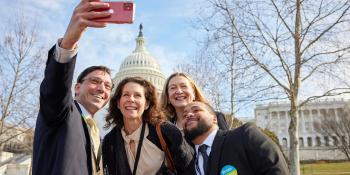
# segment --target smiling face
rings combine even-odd
[[[95,70],[86,75],[82,81],[82,82],[76,84],[75,87],[75,94],[76,94],[75,98],[79,103],[83,105],[86,110],[91,114],[93,115],[107,103],[110,97],[111,90],[112,86],[111,78],[109,74],[107,72],[100,70]]]
[[[131,82],[127,82],[124,86],[121,93],[121,96],[117,104],[123,116],[124,123],[130,120],[137,120],[141,121],[142,119],[142,115],[144,112],[148,107],[148,105],[145,96],[145,91],[144,87],[137,83]]]
[[[184,119],[184,131],[186,136],[191,140],[192,140],[215,127],[217,127],[217,119],[213,111],[210,111],[208,107],[204,104],[200,102],[192,102],[185,107],[183,115]]]
[[[169,81],[168,90],[167,88],[168,93],[168,97],[170,102],[176,110],[178,108],[183,108],[189,103],[193,101],[194,101],[195,97],[193,88],[191,84],[188,79],[182,76],[175,76]]]

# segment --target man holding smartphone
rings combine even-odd
[[[95,113],[105,105],[108,101],[113,87],[109,68],[102,66],[93,66],[86,69],[79,75],[75,88],[75,96],[73,100],[71,89],[73,76],[77,53],[77,44],[87,27],[101,28],[106,26],[106,23],[93,21],[92,19],[108,17],[113,13],[109,11],[101,11],[101,9],[108,9],[110,4],[95,0],[82,0],[76,7],[73,13],[69,24],[63,38],[58,40],[57,44],[49,51],[45,72],[45,76],[40,88],[40,108],[37,120],[34,138],[33,158],[32,175],[88,175],[103,174],[103,169],[101,166],[100,142],[98,129],[95,123],[92,119]]]

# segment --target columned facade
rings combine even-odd
[[[342,99],[334,99],[330,100],[322,100],[311,102],[304,106],[299,109],[299,144],[301,152],[304,152],[301,150],[308,150],[308,154],[315,154],[313,155],[321,154],[326,150],[335,150],[338,143],[339,145],[339,141],[337,137],[329,137],[316,132],[315,128],[315,122],[319,122],[323,116],[330,117],[334,118],[336,120],[343,113],[345,108],[350,104],[350,101]],[[276,134],[278,138],[280,143],[285,151],[289,151],[290,141],[288,131],[289,124],[290,120],[289,110],[290,108],[290,104],[286,102],[274,102],[264,105],[257,105],[255,109],[255,119],[256,123],[259,127],[266,128],[272,131]],[[319,153],[309,153],[313,150],[318,150]],[[334,159],[338,156],[338,154],[334,153],[335,154]]]

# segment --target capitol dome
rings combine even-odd
[[[120,81],[127,77],[132,77],[137,76],[142,77],[151,82],[156,88],[158,93],[161,94],[165,82],[165,78],[163,74],[160,70],[160,67],[158,62],[147,50],[145,46],[145,40],[143,36],[142,29],[142,25],[140,25],[140,29],[138,37],[136,39],[136,47],[134,51],[128,56],[125,59],[121,65],[118,72],[114,78],[113,81],[115,85],[118,85]]]

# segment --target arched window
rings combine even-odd
[[[316,139],[316,146],[321,146],[321,141],[320,137],[317,136]]]
[[[300,147],[304,147],[304,141],[302,137],[299,137],[299,143]]]
[[[288,138],[283,138],[282,141],[282,145],[283,147],[287,147],[288,144],[287,139]]]
[[[311,137],[307,137],[307,145],[308,147],[312,147],[312,138]]]
[[[329,146],[329,137],[328,136],[324,136],[325,146]]]

